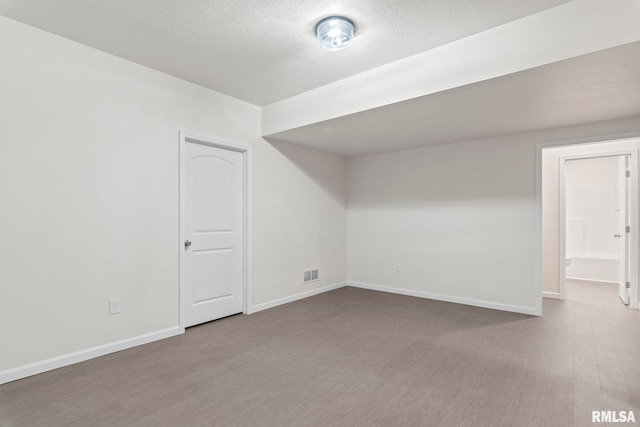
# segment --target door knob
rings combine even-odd
[[[184,243],[185,247],[185,249],[189,248],[191,246],[192,242],[188,240],[187,239]]]

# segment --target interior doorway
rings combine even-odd
[[[250,179],[249,147],[240,144],[221,142],[198,136],[180,133],[180,142],[180,327],[183,332],[185,328],[235,314],[248,311],[250,276],[250,234],[249,221],[250,191],[249,187]]]
[[[540,238],[540,288],[542,298],[565,299],[565,278],[578,282],[608,284],[613,291],[615,306],[624,307],[623,302],[628,302],[629,308],[638,308],[638,154],[640,147],[640,137],[605,141],[562,143],[539,145],[539,156]],[[607,184],[597,184],[597,179],[606,165],[612,170],[621,171],[609,176]],[[573,171],[591,181],[585,183],[565,182],[573,180]],[[600,195],[590,201],[585,194],[591,191]],[[566,206],[573,201],[577,206]]]
[[[568,283],[573,286],[574,291],[588,285],[605,296],[618,294],[623,304],[629,305],[630,297],[630,234],[631,204],[630,196],[631,154],[599,156],[562,157],[560,178],[561,193],[561,214],[565,218],[560,223],[564,228],[564,276],[565,296]]]

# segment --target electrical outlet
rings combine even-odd
[[[109,300],[109,314],[111,315],[120,314],[121,304],[120,298],[117,298]]]
[[[395,268],[395,272],[398,273],[400,272],[400,265],[396,265]]]
[[[424,276],[426,275],[426,271],[424,266],[420,268],[419,274],[420,276]]]

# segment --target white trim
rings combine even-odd
[[[639,187],[639,150],[637,149],[632,152],[629,166],[631,171],[630,182],[630,225],[631,229],[630,242],[630,278],[631,282],[630,293],[630,308],[636,309],[640,308],[640,300],[639,296],[640,292],[639,262],[640,242],[639,238],[640,232]]]
[[[251,150],[251,146],[246,144],[216,139],[197,134],[184,131],[180,131],[180,138],[182,142],[188,140],[192,142],[214,146],[220,148],[228,149],[234,151],[242,152],[246,152]]]
[[[536,315],[542,316],[543,292],[543,239],[542,232],[543,220],[542,197],[542,150],[539,143],[536,146],[536,183],[535,181],[536,191],[535,207],[536,215],[536,232],[534,258],[534,289],[535,307]]]
[[[185,283],[184,273],[185,271],[185,261],[183,254],[183,245],[185,233],[185,225],[183,220],[186,209],[186,172],[183,163],[186,156],[186,136],[181,130],[179,133],[179,233],[178,237],[179,267],[178,309],[179,313],[179,323],[180,333],[185,333],[185,328],[184,326],[186,322],[184,310],[182,308],[182,298],[183,288],[182,284]]]
[[[306,298],[326,292],[341,288],[347,286],[347,282],[342,282],[328,285],[300,293],[256,305],[250,308],[250,311],[246,314],[251,314],[285,304]]]
[[[179,297],[178,301],[179,311],[180,332],[184,334],[185,328],[184,312],[181,305],[185,270],[185,258],[182,250],[182,243],[185,239],[185,234],[183,217],[186,209],[185,190],[185,172],[183,162],[185,158],[185,149],[187,141],[239,152],[243,155],[244,168],[243,175],[244,184],[243,213],[244,242],[243,277],[243,313],[249,314],[252,291],[252,176],[252,153],[251,146],[244,144],[214,139],[180,130],[179,135],[179,238],[178,246],[179,250]]]
[[[559,198],[559,239],[558,244],[559,258],[559,275],[558,279],[559,287],[559,295],[561,300],[564,300],[565,292],[566,264],[566,202],[566,159],[563,157],[559,157],[558,161],[559,173],[559,186],[558,190]]]
[[[543,298],[557,299],[560,300],[560,294],[557,292],[550,292],[544,291],[542,292]]]
[[[538,316],[540,315],[536,307],[530,307],[496,303],[487,301],[445,295],[422,291],[385,286],[353,281],[348,281],[347,286],[397,294],[428,299],[473,306],[517,313]]]
[[[252,184],[253,180],[253,152],[249,147],[245,152],[245,225],[245,261],[245,279],[244,300],[243,313],[249,314],[252,300],[252,294],[253,272],[252,268],[253,258],[252,251],[253,221],[252,217],[253,209],[253,188]]]
[[[14,368],[0,372],[0,384],[6,383],[70,365],[105,355],[174,336],[180,334],[180,330],[177,326],[150,333],[86,349]]]

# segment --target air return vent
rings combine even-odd
[[[302,275],[302,279],[303,279],[302,283],[307,283],[319,280],[319,269],[317,268],[313,268],[315,269],[304,270]]]

